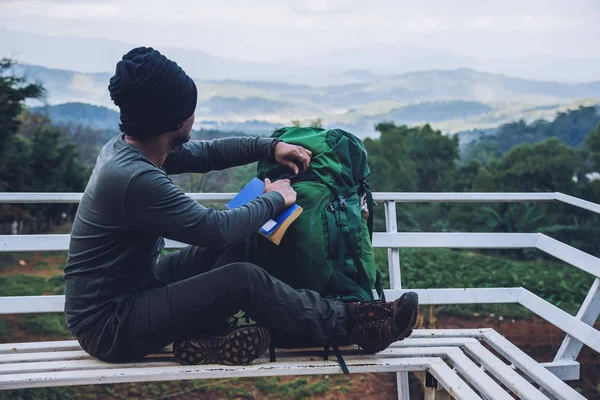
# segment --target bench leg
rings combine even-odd
[[[423,385],[424,389],[424,400],[451,400],[452,398],[446,390],[442,387],[438,387],[437,381],[427,372],[415,372],[415,374],[420,381]]]
[[[409,387],[408,372],[398,372],[397,374],[396,372],[397,379],[398,399],[401,400],[410,400],[410,392]]]

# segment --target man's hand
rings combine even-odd
[[[264,192],[265,193],[273,191],[280,193],[283,197],[285,201],[285,206],[288,207],[295,203],[297,195],[293,188],[290,185],[290,181],[287,179],[278,180],[272,183],[267,177],[264,182],[265,183]]]
[[[295,174],[298,174],[298,167],[292,160],[299,160],[303,165],[306,172],[308,169],[312,155],[311,151],[297,145],[292,145],[282,142],[276,144],[274,151],[275,153],[275,158],[278,163],[282,165],[287,166],[293,170]]]

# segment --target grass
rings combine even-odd
[[[24,315],[23,318],[19,324],[21,328],[31,334],[53,336],[69,336],[70,334],[67,327],[64,314],[38,314]]]
[[[0,320],[0,341],[4,343],[5,342],[9,341],[11,336],[12,336],[14,331],[12,326],[8,321],[4,320]]]
[[[98,397],[124,400],[135,399],[157,399],[212,398],[242,399],[273,398],[295,400],[308,399],[317,396],[326,396],[330,393],[346,393],[352,390],[353,383],[350,378],[340,375],[314,376],[286,378],[280,377],[235,378],[225,379],[158,382],[152,382],[141,384],[89,385],[91,386],[28,389],[7,391],[0,392],[0,400],[9,399],[13,400],[22,399],[94,399]]]
[[[20,274],[15,275],[0,277],[0,296],[18,296],[39,295],[48,294],[46,295],[64,294],[64,279],[62,275],[57,275],[50,278]]]
[[[508,258],[464,251],[444,249],[401,249],[400,258],[403,288],[441,288],[498,287],[523,287],[570,313],[576,313],[593,281],[593,277],[585,272],[564,263],[541,260],[537,261],[518,261]],[[462,316],[474,313],[503,313],[502,316],[525,317],[532,315],[522,307],[513,305],[476,305],[466,307],[462,306],[436,306],[436,312]],[[387,250],[383,249],[376,249],[376,262],[388,286]]]

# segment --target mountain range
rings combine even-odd
[[[142,46],[154,47],[178,63],[191,75],[200,80],[264,80],[319,86],[326,86],[360,82],[382,75],[396,75],[410,72],[436,69],[449,70],[465,68],[536,80],[578,82],[600,80],[600,58],[594,57],[575,59],[563,56],[538,56],[532,48],[530,56],[507,58],[483,55],[469,56],[440,47],[406,46],[391,42],[384,42],[367,46],[342,48],[337,50],[320,54],[299,54],[291,59],[284,59],[267,62],[255,62],[211,55],[201,50],[156,46],[151,43],[128,43],[127,37],[120,41],[89,37],[65,36],[55,36],[4,28],[0,27],[0,56],[9,56],[28,64],[39,65],[55,69],[64,69],[85,72],[114,72],[116,62],[133,47]],[[354,69],[372,71],[366,75],[341,74],[344,71]]]
[[[268,132],[276,127],[298,121],[304,125],[319,118],[326,127],[341,127],[362,136],[375,135],[374,125],[382,121],[393,121],[398,124],[434,124],[436,128],[448,133],[467,130],[492,128],[506,122],[522,119],[528,122],[539,119],[553,119],[558,112],[600,102],[600,59],[570,60],[565,58],[497,59],[474,59],[443,49],[415,47],[398,47],[392,43],[345,49],[316,56],[299,55],[295,59],[260,63],[214,56],[203,51],[161,47],[160,51],[178,62],[196,82],[199,94],[195,127],[252,133]],[[20,62],[17,71],[43,84],[47,91],[45,104],[49,106],[70,103],[85,103],[117,110],[109,97],[107,87],[117,61],[132,47],[146,44],[133,44],[97,38],[43,35],[0,28],[0,35],[8,40],[0,41],[0,56],[8,56]],[[570,82],[559,82],[541,79],[558,64],[567,69]],[[114,126],[114,116],[94,120],[102,126]],[[587,77],[596,77],[597,81],[581,82]],[[506,71],[514,72],[517,76],[507,76]],[[534,76],[538,79],[527,79],[522,76]],[[69,114],[63,109],[61,115]],[[102,113],[92,112],[96,117]]]
[[[320,117],[326,127],[336,126],[354,132],[361,137],[374,134],[374,125],[382,121],[393,121],[399,124],[416,124],[433,123],[436,128],[448,133],[472,129],[486,129],[510,121],[521,119],[528,121],[554,118],[557,112],[578,107],[600,103],[600,82],[578,83],[565,83],[538,81],[481,72],[468,69],[423,71],[403,74],[377,74],[367,70],[353,69],[339,74],[361,81],[341,85],[319,86],[263,81],[221,80],[195,80],[199,96],[196,114],[197,128],[204,128],[253,132],[283,125],[289,125],[294,119],[306,124]],[[46,104],[51,105],[74,102],[87,103],[116,110],[106,90],[111,73],[86,73],[20,64],[17,72],[43,84],[47,91]]]

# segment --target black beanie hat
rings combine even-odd
[[[175,62],[170,60],[156,50],[150,47],[139,47],[131,50],[116,64],[116,72],[110,79],[108,88],[112,100],[120,109],[121,131],[129,135],[141,138],[146,138],[178,129],[184,121],[194,113],[197,101],[197,91],[195,83]]]

